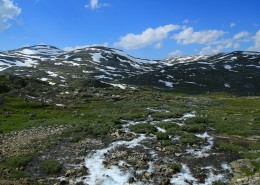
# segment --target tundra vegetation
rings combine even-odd
[[[79,86],[63,87],[54,87],[42,82],[28,78],[9,79],[5,76],[0,76],[0,83],[0,180],[15,180],[24,183],[31,183],[30,165],[36,163],[42,155],[65,143],[72,146],[84,143],[87,139],[98,140],[105,146],[117,139],[114,134],[123,127],[126,121],[141,122],[129,126],[130,131],[139,134],[149,135],[156,138],[154,145],[162,147],[165,151],[184,152],[183,147],[204,143],[204,139],[195,135],[199,133],[203,133],[210,128],[214,134],[214,149],[237,156],[233,159],[246,159],[250,165],[241,166],[241,176],[251,176],[260,172],[259,164],[260,148],[259,138],[260,134],[260,100],[258,96],[242,96],[224,92],[188,95],[182,92],[168,92],[143,88],[123,90],[115,87],[83,87]],[[65,164],[49,157],[39,162],[39,178],[58,176],[65,173]],[[185,119],[183,127],[174,120],[165,123],[164,119],[180,119],[185,113],[196,112],[196,117]],[[180,172],[181,168],[180,161],[167,164],[168,168],[172,169],[174,174]],[[157,126],[165,130],[164,132],[158,131]],[[221,184],[221,181],[216,181],[212,184]],[[171,140],[178,135],[179,140]],[[36,181],[41,184],[46,181]],[[154,120],[157,124],[150,124]],[[158,110],[154,112],[151,108]],[[37,134],[33,134],[36,129]]]

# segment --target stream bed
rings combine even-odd
[[[164,133],[167,131],[158,125],[159,122],[174,122],[180,126],[185,125],[185,120],[196,116],[196,112],[190,112],[185,114],[180,118],[173,118],[163,119],[159,121],[154,121],[152,116],[148,116],[147,121],[122,120],[123,124],[122,129],[118,130],[115,134],[116,139],[107,146],[100,149],[95,149],[88,152],[83,164],[76,165],[75,168],[82,166],[87,169],[87,174],[71,178],[65,177],[61,177],[58,179],[69,181],[69,184],[104,185],[119,185],[134,184],[138,185],[155,184],[169,184],[178,185],[201,184],[209,185],[216,181],[229,182],[232,174],[232,171],[229,165],[229,157],[217,151],[214,147],[214,135],[211,129],[204,132],[195,134],[196,138],[203,140],[203,144],[197,145],[190,145],[180,148],[178,152],[169,150],[161,145],[161,141],[158,141],[155,135],[151,134],[138,134],[131,131],[130,126],[147,123],[155,126],[158,132]],[[171,136],[171,142],[178,142],[179,136]]]

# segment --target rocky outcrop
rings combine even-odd
[[[231,183],[229,184],[234,185],[256,185],[260,184],[260,173],[257,173],[251,176],[238,178],[236,179],[232,179]]]
[[[255,185],[260,184],[260,173],[255,173],[256,169],[257,170],[255,166],[253,165],[249,159],[241,159],[236,161],[235,161],[230,164],[234,172],[234,176],[232,179],[230,184],[233,185]],[[259,159],[255,161],[259,163]]]

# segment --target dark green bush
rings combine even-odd
[[[75,136],[69,140],[71,141],[69,142],[75,143],[80,141],[81,139],[81,137],[79,136]]]
[[[169,163],[167,166],[167,167],[172,169],[173,171],[174,169],[174,173],[177,173],[181,171],[182,165],[180,163],[172,162],[174,163]]]
[[[181,127],[180,126],[180,130],[184,131],[189,132],[195,133],[201,130],[205,129],[206,126],[202,124],[196,124],[192,125],[185,125]]]
[[[226,185],[228,184],[219,180],[215,181],[211,184],[214,185]]]
[[[158,126],[167,130],[171,128],[178,128],[179,127],[176,123],[172,122],[160,122],[158,125]]]
[[[157,132],[157,130],[153,125],[146,123],[142,123],[144,124],[131,125],[130,127],[131,131],[135,132],[136,133],[142,133],[146,134],[153,133],[153,134]]]
[[[185,121],[186,124],[207,124],[211,122],[208,118],[200,117],[193,117],[195,118],[190,118]]]
[[[220,149],[225,151],[238,152],[245,151],[245,148],[241,146],[230,143],[224,142],[218,142],[217,145],[219,148]]]
[[[171,146],[175,144],[171,141],[169,140],[164,140],[163,143],[164,146]]]
[[[11,168],[16,168],[23,167],[27,166],[27,165],[29,162],[31,158],[27,156],[16,156],[9,158],[6,162],[7,166]]]
[[[188,134],[183,134],[185,135],[181,136],[180,141],[180,143],[185,144],[194,144],[196,140],[196,136],[194,134],[186,133]]]
[[[61,164],[58,162],[54,160],[45,160],[43,163],[43,169],[46,174],[55,174],[60,172],[62,168]]]
[[[19,179],[28,177],[28,175],[26,174],[27,173],[21,170],[13,170],[9,172],[11,173],[8,175],[8,178],[13,179]]]
[[[156,136],[158,140],[169,140],[169,135],[166,133],[157,133]]]
[[[180,132],[180,128],[179,130],[180,127],[179,126],[175,128],[176,127],[174,127],[167,129],[166,133],[169,135],[174,136],[179,134]]]

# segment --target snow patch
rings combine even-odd
[[[152,60],[148,60],[135,58],[126,54],[123,52],[119,50],[113,49],[113,51],[117,54],[127,58],[131,60],[132,61],[139,63],[144,63],[157,64],[158,62]]]
[[[253,67],[260,68],[260,66],[255,65],[251,64],[252,65],[246,65],[246,67]]]
[[[225,83],[224,85],[225,87],[230,88],[231,87],[229,83]]]
[[[100,54],[102,53],[92,53],[91,56],[92,54],[92,58],[94,62],[100,63],[101,61],[99,60],[103,59],[107,59],[105,58]]]
[[[185,164],[181,166],[183,167],[182,168],[180,173],[174,174],[170,180],[171,184],[176,185],[188,185],[196,183],[197,181],[193,176],[190,171],[189,167]]]
[[[86,176],[84,181],[86,184],[93,185],[99,184],[102,185],[121,185],[127,182],[128,180],[131,176],[130,172],[124,172],[120,170],[117,166],[111,166],[110,168],[106,168],[103,164],[105,156],[105,154],[112,150],[114,150],[116,147],[125,145],[129,148],[133,148],[136,146],[138,146],[141,141],[146,139],[145,135],[140,135],[139,137],[133,140],[129,141],[119,141],[112,143],[109,147],[99,150],[98,150],[93,154],[88,155],[85,160],[85,166],[89,169],[90,175]]]
[[[83,73],[90,74],[95,72],[93,71],[89,71],[83,70]]]
[[[42,78],[39,80],[44,81],[48,81],[48,79],[46,78]]]
[[[207,132],[206,132],[202,134],[197,134],[195,135],[199,138],[206,139],[208,144],[209,145],[202,146],[201,148],[195,149],[194,148],[188,149],[186,151],[187,153],[200,158],[209,156],[209,153],[208,152],[212,149],[214,144],[214,140],[213,137],[209,136]]]
[[[160,127],[156,126],[155,127],[158,131],[159,132],[166,133],[166,130]]]
[[[110,83],[106,83],[109,84],[115,87],[119,87],[121,89],[126,89],[127,86],[124,84],[118,84]]]
[[[37,54],[37,52],[33,50],[29,49],[24,49],[19,52],[26,55],[32,55]]]
[[[72,61],[63,61],[63,63],[70,64],[73,66],[79,66],[81,65]]]
[[[46,71],[46,74],[47,72],[49,76],[53,77],[57,77],[59,75],[55,73],[50,71]]]
[[[193,112],[186,113],[183,115],[181,119],[186,119],[196,117],[196,112],[195,111],[191,111]]]
[[[100,75],[98,76],[94,76],[98,79],[108,79],[113,80],[113,78],[108,77],[104,75]]]
[[[171,82],[160,80],[158,81],[165,84],[165,86],[173,88],[171,87],[173,87],[173,83]]]
[[[224,65],[224,68],[229,70],[233,68],[229,65]]]
[[[57,83],[51,82],[48,83],[53,86],[54,85]]]
[[[213,63],[207,62],[197,62],[200,64],[211,65]]]

